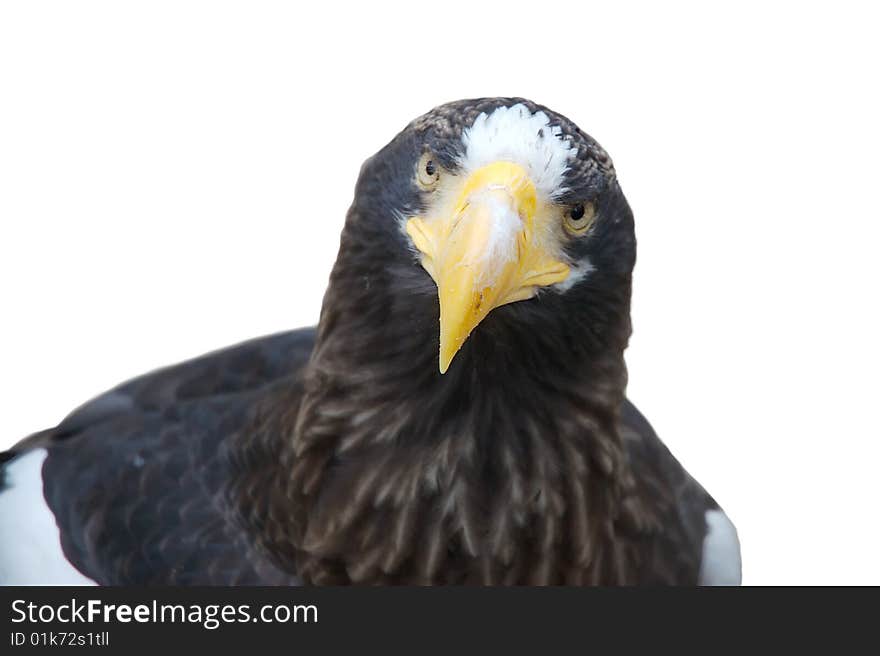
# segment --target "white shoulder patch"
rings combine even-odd
[[[37,449],[15,458],[5,466],[5,486],[0,492],[0,585],[95,585],[94,581],[81,574],[65,557],[61,546],[60,533],[53,514],[45,501],[42,478],[42,466],[47,454],[46,449]]]
[[[741,585],[741,558],[739,541],[735,527],[723,511],[716,509],[706,511],[705,516],[707,528],[707,533],[704,539],[702,551],[702,559],[699,576],[699,585],[707,586]]]
[[[497,107],[491,114],[481,113],[475,120],[472,126],[463,132],[464,154],[459,163],[467,174],[493,162],[501,160],[514,162],[525,168],[536,188],[546,199],[551,200],[567,190],[561,185],[569,162],[578,152],[569,141],[561,137],[561,129],[557,126],[550,126],[550,118],[542,111],[532,114],[528,108],[519,103],[510,107]]]

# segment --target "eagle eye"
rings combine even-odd
[[[433,190],[438,184],[440,176],[440,166],[430,153],[424,153],[420,159],[417,167],[416,178],[419,186],[424,190]]]
[[[565,213],[565,225],[569,232],[575,235],[581,235],[585,233],[592,224],[596,213],[594,203],[576,203],[567,209]]]

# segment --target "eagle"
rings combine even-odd
[[[625,349],[631,333],[631,282],[636,253],[633,216],[607,152],[568,118],[524,98],[483,98],[446,103],[415,119],[362,166],[316,327],[266,336],[132,379],[82,405],[55,427],[27,437],[0,457],[0,582],[9,584],[322,585],[705,585],[741,583],[740,549],[735,527],[709,494],[685,471],[626,395]]]

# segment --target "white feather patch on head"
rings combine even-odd
[[[497,107],[491,114],[481,113],[475,120],[472,126],[463,132],[462,139],[465,149],[459,163],[467,174],[498,160],[511,161],[525,168],[540,194],[546,199],[552,200],[566,191],[562,184],[569,162],[577,153],[577,149],[572,147],[570,141],[561,137],[561,128],[550,125],[550,118],[542,110],[533,114],[524,104],[517,104],[510,107]]]

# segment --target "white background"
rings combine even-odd
[[[681,461],[726,508],[741,532],[746,583],[880,583],[878,508],[878,277],[880,118],[876,16],[839,1],[819,10],[806,4],[734,3],[731,10],[669,3],[431,2],[340,7],[328,3],[194,2],[4,2],[0,13],[0,447],[56,422],[72,407],[127,377],[259,334],[315,323],[359,165],[414,117],[443,102],[464,97],[522,94],[566,114],[609,149],[637,219],[639,257],[635,276],[629,393]]]

